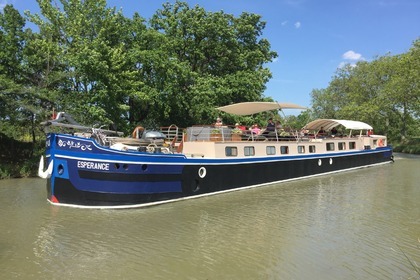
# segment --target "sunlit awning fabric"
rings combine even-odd
[[[358,130],[366,130],[373,129],[371,126],[363,122],[357,121],[347,120],[325,119],[317,119],[307,124],[304,128],[304,129],[313,130],[318,130],[322,127],[323,129],[327,131],[337,126],[342,125],[347,129]]]
[[[221,111],[231,114],[240,115],[250,115],[267,111],[285,109],[308,109],[302,106],[291,103],[267,102],[241,102],[243,103],[238,103],[225,106],[216,108]]]

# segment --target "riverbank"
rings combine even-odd
[[[407,139],[401,142],[394,145],[393,146],[393,151],[396,152],[410,154],[415,154],[420,155],[420,137],[415,137],[411,139]]]

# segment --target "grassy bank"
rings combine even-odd
[[[394,144],[393,148],[394,152],[398,152],[410,154],[420,154],[420,137],[413,137],[415,138],[408,139],[396,144]]]
[[[40,156],[44,153],[44,141],[37,142],[37,143],[18,141],[5,135],[0,132],[0,179],[14,178],[31,177],[36,175]]]

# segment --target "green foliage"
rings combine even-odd
[[[299,131],[301,129],[311,120],[311,111],[309,110],[305,110],[307,111],[304,111],[300,114],[296,116],[292,115],[285,117],[284,121],[283,122],[283,127],[286,128],[290,128],[290,129]]]
[[[270,49],[270,44],[262,36],[265,24],[259,15],[244,13],[238,17],[222,12],[208,12],[198,6],[192,8],[185,2],[166,3],[155,13],[148,23],[137,12],[130,20],[114,8],[108,8],[105,0],[38,0],[40,15],[26,11],[24,19],[10,4],[5,6],[0,16],[0,124],[3,132],[14,140],[35,142],[44,135],[38,128],[40,122],[49,118],[53,110],[69,112],[80,123],[88,125],[100,125],[115,124],[119,130],[128,132],[138,123],[154,127],[175,123],[182,128],[195,123],[212,123],[218,113],[214,108],[235,102],[263,100],[263,90],[272,73],[264,66],[278,55]],[[37,26],[37,31],[25,29],[26,19]],[[13,174],[28,173],[28,169],[23,168]],[[234,122],[233,117],[227,116],[228,120]]]
[[[263,66],[278,55],[270,50],[270,46],[266,40],[259,39],[266,24],[260,21],[260,16],[244,13],[238,18],[223,12],[207,12],[202,8],[198,6],[191,8],[185,3],[176,1],[175,5],[168,3],[152,17],[150,24],[156,30],[166,35],[160,46],[161,53],[166,55],[165,59],[157,63],[164,63],[164,71],[159,71],[156,76],[148,75],[158,79],[163,90],[158,93],[158,106],[160,112],[166,112],[162,119],[162,123],[175,122],[185,126],[195,123],[212,123],[217,115],[214,108],[219,106],[242,101],[260,100],[266,83],[271,76],[270,72]]]
[[[407,139],[403,140],[405,141],[401,141],[401,142],[396,144],[393,148],[395,152],[399,152],[411,154],[420,154],[420,137],[415,137],[417,138]]]
[[[353,119],[367,122],[373,126],[376,133],[385,134],[392,140],[398,140],[413,136],[420,135],[420,91],[419,87],[420,73],[420,40],[416,40],[409,52],[394,56],[388,55],[377,58],[370,62],[363,61],[354,66],[348,65],[338,70],[329,85],[326,89],[312,91],[312,102],[315,118],[334,118]]]

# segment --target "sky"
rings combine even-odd
[[[313,89],[322,89],[327,87],[338,68],[347,63],[354,64],[361,60],[368,61],[387,54],[395,55],[407,52],[415,40],[420,37],[420,0],[185,0],[192,7],[199,5],[209,12],[217,12],[222,10],[226,13],[238,16],[243,12],[259,14],[266,23],[262,36],[270,42],[272,50],[278,52],[278,58],[266,65],[272,73],[273,77],[267,84],[264,96],[270,97],[279,102],[290,102],[309,107],[311,103],[311,93]],[[125,16],[131,18],[134,12],[138,12],[143,18],[148,19],[167,2],[176,2],[172,0],[107,0],[108,6],[121,9]],[[0,0],[0,10],[7,4],[11,4],[23,14],[23,10],[28,10],[32,13],[40,13],[36,0]]]

